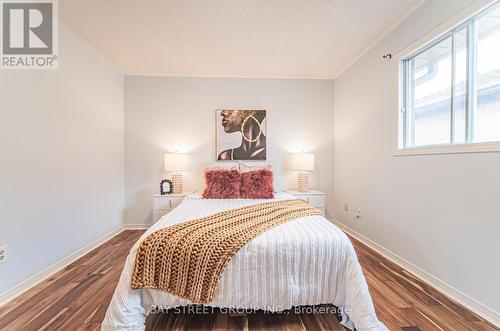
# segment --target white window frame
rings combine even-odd
[[[473,87],[475,58],[471,56],[474,52],[471,41],[475,34],[475,20],[488,10],[494,6],[500,6],[500,0],[478,0],[413,44],[400,52],[395,59],[398,64],[399,78],[397,88],[399,92],[398,104],[399,114],[398,126],[399,134],[398,148],[394,156],[438,154],[471,153],[500,152],[500,141],[475,143],[472,142],[473,128],[473,114],[470,110],[475,104]],[[467,130],[464,144],[454,144],[454,113],[453,109],[454,95],[454,83],[451,93],[451,104],[450,139],[451,143],[445,144],[413,147],[407,146],[409,117],[406,111],[406,96],[410,90],[408,85],[410,80],[405,78],[409,72],[409,63],[411,59],[439,43],[447,38],[452,37],[452,54],[455,54],[453,33],[464,28],[467,32],[467,65],[466,124]],[[454,70],[452,70],[452,83],[453,79]]]

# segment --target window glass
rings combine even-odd
[[[455,51],[454,53],[455,57],[454,66],[454,94],[453,113],[454,119],[453,123],[454,131],[454,143],[464,144],[466,140],[466,113],[467,91],[467,28],[463,28],[454,34],[454,47]]]
[[[451,36],[413,58],[410,63],[410,88],[412,91],[410,101],[411,105],[410,109],[409,128],[410,137],[409,141],[411,146],[418,146],[450,143],[451,132],[451,112],[452,60],[451,61],[452,43]]]
[[[495,9],[488,12],[477,20],[477,67],[475,88],[477,97],[477,104],[476,109],[473,115],[473,142],[500,141],[500,6]]]
[[[439,40],[432,43],[414,55],[402,61],[403,75],[402,93],[404,104],[400,119],[402,147],[413,147],[437,145],[477,143],[495,141],[500,143],[500,2],[477,14],[441,36]]]

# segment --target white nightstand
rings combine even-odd
[[[318,191],[314,190],[310,190],[307,192],[300,192],[296,190],[286,190],[285,192],[290,194],[293,195],[299,199],[305,200],[306,201],[313,207],[318,209],[322,211],[324,217],[326,215],[325,210],[325,193]]]
[[[163,216],[179,205],[186,196],[193,192],[183,192],[179,194],[157,195],[153,195],[153,222],[156,222]]]

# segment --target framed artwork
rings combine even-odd
[[[266,160],[267,145],[266,144],[267,129],[266,110],[246,110],[220,109],[216,111],[216,160]]]
[[[161,195],[165,195],[170,194],[173,192],[173,186],[172,181],[168,180],[169,179],[165,179],[161,181],[160,186],[160,191]]]

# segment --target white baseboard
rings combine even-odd
[[[430,285],[453,300],[495,325],[495,326],[500,327],[500,314],[489,307],[485,305],[429,273],[403,258],[392,252],[368,238],[348,227],[344,224],[334,219],[333,218],[332,222],[347,233],[383,256],[416,276],[426,283]]]
[[[145,229],[148,229],[153,224],[145,224],[139,223],[137,224],[124,224],[123,226],[125,231],[126,230]]]
[[[124,224],[104,235],[98,239],[84,247],[57,262],[41,271],[15,286],[1,293],[0,294],[0,307],[8,302],[12,300],[54,274],[91,251],[125,230],[136,229],[146,229],[151,225],[141,224]]]

